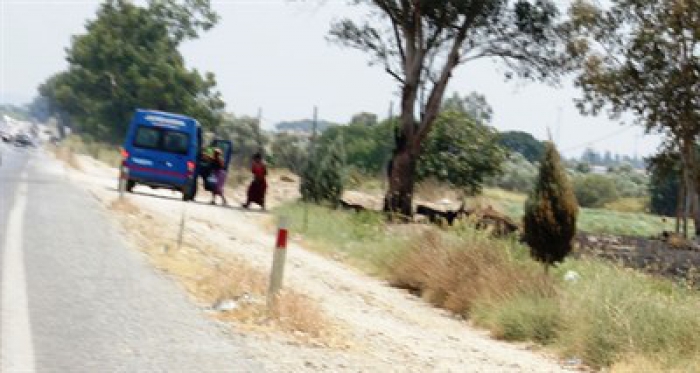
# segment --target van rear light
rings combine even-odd
[[[128,150],[127,152],[124,148],[120,148],[120,152],[123,160],[125,160],[127,159],[129,155]]]
[[[188,161],[187,164],[187,168],[189,172],[194,172],[195,168],[195,163],[191,161]]]

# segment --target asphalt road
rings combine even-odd
[[[262,366],[247,356],[245,343],[234,334],[225,332],[225,327],[209,319],[191,303],[175,284],[152,269],[141,254],[129,247],[91,196],[68,180],[62,167],[39,150],[23,150],[3,147],[0,169],[0,240],[1,316],[0,371],[5,372],[239,372],[262,371]]]

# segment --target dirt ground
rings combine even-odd
[[[285,285],[307,295],[317,302],[325,313],[343,328],[344,347],[327,347],[302,344],[274,331],[263,333],[227,325],[228,332],[243,335],[248,342],[252,355],[265,363],[268,371],[281,372],[556,372],[573,370],[530,344],[512,344],[491,339],[487,332],[473,328],[468,323],[430,305],[402,290],[392,288],[382,281],[369,277],[346,265],[318,255],[301,247],[291,231],[292,240],[288,250]],[[183,211],[187,217],[184,241],[205,242],[232,256],[243,259],[255,267],[268,272],[271,265],[275,237],[270,216],[266,213],[238,208],[244,197],[244,186],[227,192],[232,207],[210,206],[208,195],[200,195],[195,203],[181,203],[179,193],[153,190],[137,186],[134,193],[128,195],[129,201],[153,217],[152,224],[171,228],[174,241]],[[79,156],[80,169],[65,167],[70,180],[86,188],[106,206],[117,198],[117,171],[87,157]],[[296,185],[289,175],[274,174],[269,178],[271,205],[297,196]],[[209,305],[202,305],[204,315]]]

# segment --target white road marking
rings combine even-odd
[[[8,219],[6,235],[5,234],[2,280],[1,319],[0,328],[0,372],[6,373],[25,372],[30,373],[35,371],[35,363],[29,312],[24,260],[23,255],[23,225],[27,199],[27,192],[28,188],[25,181],[18,185],[14,203]],[[28,172],[24,171],[21,176],[21,180],[26,180]]]

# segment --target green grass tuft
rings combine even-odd
[[[383,214],[374,212],[351,213],[307,203],[287,203],[274,210],[276,215],[289,217],[292,223],[291,230],[303,235],[312,249],[348,261],[372,274],[381,275],[386,275],[386,269],[390,267],[392,262],[410,239],[404,234],[392,235],[386,233],[386,222]]]

